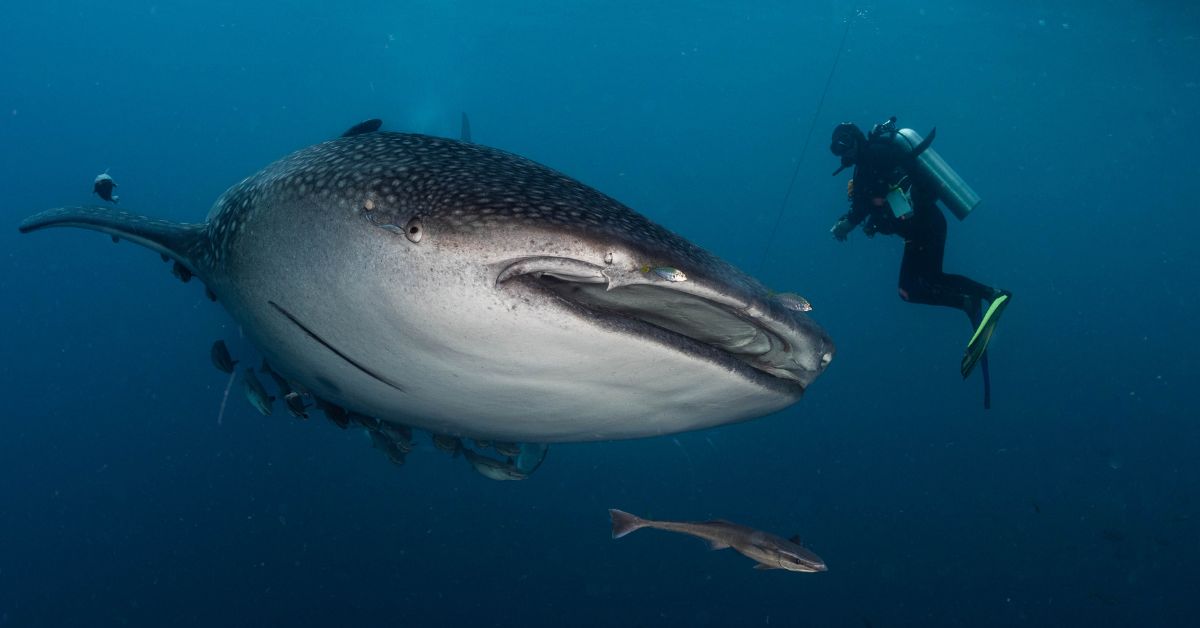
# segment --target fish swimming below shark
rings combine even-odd
[[[226,345],[222,339],[215,341],[210,350],[210,357],[212,362],[217,369],[228,374],[232,374],[238,362],[232,358]]]
[[[64,207],[35,214],[19,225],[23,233],[59,226],[92,229],[145,246],[172,260],[177,277],[199,279],[282,377],[322,405],[455,437],[533,443],[636,438],[698,429],[762,416],[793,405],[833,359],[834,344],[817,324],[743,272],[609,197],[561,173],[511,153],[463,141],[416,134],[377,131],[373,121],[344,136],[298,150],[231,187],[215,201],[204,222],[181,224],[105,207]]]
[[[265,416],[272,415],[272,409],[275,398],[268,393],[263,385],[251,368],[245,368],[243,375],[243,379],[244,391],[247,399],[255,409]]]
[[[493,458],[475,453],[469,449],[463,448],[462,453],[469,464],[481,475],[490,479],[501,481],[514,480],[523,480],[528,478],[529,474],[519,469],[511,458],[506,461],[497,460]]]
[[[712,550],[731,548],[755,561],[755,568],[762,570],[780,569],[789,571],[813,573],[828,571],[824,560],[801,545],[798,536],[787,539],[765,532],[723,520],[700,522],[680,522],[647,520],[620,510],[610,509],[613,539],[618,539],[638,529],[650,528],[691,535],[708,541]]]

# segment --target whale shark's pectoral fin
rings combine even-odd
[[[100,206],[78,206],[57,208],[44,211],[25,219],[19,226],[19,232],[26,233],[50,227],[76,227],[104,232],[113,237],[131,241],[156,251],[165,256],[173,259],[190,274],[198,274],[194,258],[207,238],[206,223],[176,223]]]

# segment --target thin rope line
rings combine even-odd
[[[800,155],[794,168],[784,196],[779,206],[772,230],[769,235],[767,245],[764,249],[755,274],[761,274],[764,265],[769,258],[773,244],[779,231],[780,225],[810,143],[813,134],[845,46],[852,22],[852,18],[847,18],[846,23],[836,55],[829,72],[826,82],[810,124]]]

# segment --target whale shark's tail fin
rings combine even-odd
[[[126,239],[156,251],[164,256],[172,258],[193,274],[198,274],[196,259],[206,237],[206,224],[175,223],[105,207],[93,206],[78,206],[57,208],[44,211],[25,219],[19,226],[20,232],[26,233],[50,227],[76,227],[104,232],[111,235],[114,240]]]

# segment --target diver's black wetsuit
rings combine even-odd
[[[842,217],[854,227],[866,221],[862,228],[867,235],[878,233],[899,235],[906,240],[898,284],[900,297],[908,302],[951,307],[963,310],[974,322],[979,315],[981,301],[995,298],[999,291],[961,275],[943,273],[943,262],[947,231],[947,221],[937,205],[936,185],[921,175],[911,157],[885,137],[868,141],[856,155],[850,211]],[[891,185],[906,175],[911,179],[910,199],[914,211],[905,218],[897,218],[885,200]]]

